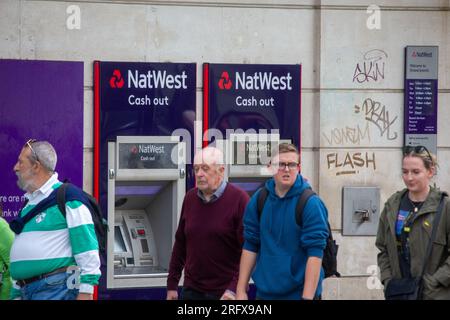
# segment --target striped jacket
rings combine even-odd
[[[85,205],[78,201],[68,201],[66,205],[66,219],[62,214],[56,204],[45,210],[27,223],[21,233],[15,236],[10,255],[10,264],[11,277],[15,280],[20,280],[51,272],[58,268],[76,265],[80,267],[80,284],[79,291],[85,293],[93,293],[93,285],[97,285],[101,274],[100,269],[100,261],[98,249],[98,244],[90,211]],[[58,179],[56,172],[42,187],[31,194],[24,194],[30,200],[22,211],[21,216],[25,215],[41,201],[49,196],[51,192],[62,184]],[[12,291],[12,299],[19,293]],[[15,284],[13,289],[19,289]]]

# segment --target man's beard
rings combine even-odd
[[[18,173],[16,173],[18,179],[17,180],[17,184],[20,189],[26,192],[28,192],[30,189],[34,184],[34,179],[31,177],[26,180]],[[31,172],[30,173],[31,169],[27,172],[25,172],[25,174],[29,174],[30,176],[34,176]]]

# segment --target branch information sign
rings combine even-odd
[[[437,112],[438,90],[438,46],[407,46],[405,52],[406,56],[405,63],[405,94],[404,101],[405,105],[404,110],[404,124],[405,145],[423,145],[431,152],[436,154],[437,150]]]

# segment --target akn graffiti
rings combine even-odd
[[[391,127],[393,123],[397,120],[398,116],[395,116],[391,121],[389,112],[384,105],[377,101],[368,98],[364,100],[364,101],[361,107],[355,105],[355,114],[361,113],[360,112],[364,114],[365,118],[368,122],[372,123],[379,129],[381,138],[386,132],[386,138],[389,140],[395,140],[398,136],[397,132],[391,132]]]
[[[337,169],[336,176],[343,175],[351,174],[355,174],[359,173],[358,168],[364,168],[376,170],[376,161],[374,152],[369,153],[369,152],[362,153],[360,152],[347,152],[344,157],[342,154],[334,153],[327,154],[327,161],[328,169],[331,170]]]
[[[354,72],[353,78],[353,82],[357,81],[359,83],[374,81],[376,82],[380,79],[384,79],[385,75],[385,60],[387,57],[387,53],[382,50],[378,49],[374,49],[369,51],[364,54],[364,59],[362,63],[357,63]]]

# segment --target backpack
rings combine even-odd
[[[323,253],[322,264],[326,278],[333,276],[340,277],[340,273],[337,271],[337,258],[338,246],[332,236],[331,226],[327,220],[328,232],[328,237],[326,242],[326,246]],[[310,188],[306,188],[302,193],[297,202],[296,207],[296,223],[302,228],[302,220],[303,210],[307,202],[310,197],[317,194]],[[260,221],[264,205],[266,200],[268,196],[268,191],[266,187],[262,187],[258,195],[257,203],[258,221]]]
[[[70,183],[66,181],[57,189],[56,198],[57,206],[66,219],[66,207],[65,205],[67,201],[77,200],[81,202],[88,207],[91,214],[92,219],[98,243],[100,255],[102,256],[106,256],[106,252],[107,234],[109,230],[108,224],[106,220],[103,216],[102,212],[99,205],[97,201],[93,196],[81,189]]]

